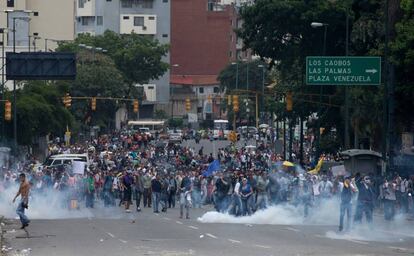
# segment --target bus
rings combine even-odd
[[[223,139],[223,140],[227,139],[227,135],[228,135],[230,131],[229,128],[229,121],[227,120],[214,120],[213,137],[215,139]]]
[[[128,130],[136,131],[140,131],[149,130],[152,135],[154,135],[156,131],[161,132],[166,129],[165,125],[165,121],[163,120],[142,120],[138,121],[128,121]]]

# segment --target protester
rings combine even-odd
[[[25,209],[28,209],[30,186],[29,182],[26,179],[26,175],[22,172],[19,176],[20,186],[18,191],[16,195],[13,200],[13,204],[20,195],[21,199],[21,200],[17,208],[16,212],[20,219],[20,221],[22,225],[21,229],[25,229],[29,225],[30,221],[28,218],[25,214]]]

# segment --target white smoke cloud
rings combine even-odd
[[[262,225],[266,224],[277,225],[327,225],[330,230],[320,236],[332,239],[367,241],[392,242],[402,242],[408,239],[414,238],[414,233],[410,229],[405,216],[398,214],[392,222],[383,221],[383,216],[377,212],[374,216],[374,225],[370,226],[365,223],[361,225],[354,224],[350,230],[345,232],[337,232],[337,228],[339,224],[339,202],[334,199],[321,203],[320,206],[312,208],[308,217],[304,217],[303,207],[295,207],[291,205],[279,205],[270,207],[264,210],[260,210],[250,216],[236,217],[227,213],[221,213],[213,211],[207,212],[197,220],[203,223],[223,223],[246,224],[257,224]]]
[[[225,223],[248,224],[261,224],[284,225],[300,225],[304,224],[309,225],[336,225],[339,220],[339,206],[337,200],[330,200],[317,207],[310,209],[308,217],[304,217],[304,207],[295,207],[291,205],[280,205],[272,206],[264,210],[260,210],[250,216],[236,217],[227,213],[221,213],[213,211],[207,212],[197,220],[204,223]]]
[[[65,202],[67,202],[67,197],[63,194],[55,190],[50,190],[43,195],[33,194],[32,195],[29,200],[29,208],[25,212],[29,219],[55,219],[78,218],[94,217],[93,213],[89,209],[81,208],[78,210],[69,210]],[[18,189],[18,185],[14,185],[9,187],[0,194],[0,214],[8,218],[15,218],[17,215],[15,211],[21,198],[16,199],[16,203],[11,203]]]

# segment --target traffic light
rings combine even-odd
[[[96,111],[96,97],[92,97],[91,102],[91,107],[92,111]]]
[[[133,111],[134,113],[138,113],[139,109],[139,101],[138,100],[134,100],[133,103]]]
[[[288,92],[286,96],[286,110],[290,112],[291,111],[293,110],[293,101],[292,92]]]
[[[6,101],[5,103],[5,107],[4,118],[6,121],[11,121],[12,117],[12,113],[11,106],[12,105],[10,101]]]
[[[66,93],[64,97],[63,98],[63,102],[65,107],[67,108],[71,107],[72,98],[71,97],[69,93]]]
[[[189,98],[186,98],[185,103],[185,107],[187,112],[189,112],[191,109],[191,102]]]
[[[228,134],[228,140],[234,143],[237,141],[237,136],[236,132],[232,131]]]
[[[227,103],[230,107],[232,102],[232,97],[233,96],[229,95],[227,97]]]
[[[239,100],[238,95],[233,95],[233,111],[235,112],[239,112]]]

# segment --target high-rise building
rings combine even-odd
[[[98,35],[104,33],[107,29],[122,34],[128,34],[133,33],[152,36],[162,44],[169,44],[171,35],[170,32],[170,0],[77,0],[76,7],[76,34],[85,33],[89,33],[93,35]],[[161,103],[167,103],[169,100],[169,95],[170,91],[169,86],[169,71],[156,81],[151,81],[149,85],[145,85],[144,89],[153,88],[155,95],[152,93],[151,100]],[[169,55],[162,60],[169,63]]]
[[[171,79],[172,99],[177,101],[172,103],[173,113],[181,113],[182,105],[183,92],[192,93],[198,98],[198,104],[197,111],[200,118],[214,118],[222,116],[220,109],[220,103],[222,99],[217,78],[220,72],[228,65],[232,62],[250,58],[250,55],[242,50],[242,41],[238,38],[234,30],[240,26],[239,9],[238,5],[229,0],[174,0],[171,4]]]
[[[4,39],[2,46],[5,52],[13,51],[14,44],[16,52],[27,51],[47,51],[54,50],[57,46],[58,41],[74,40],[75,34],[75,0],[4,0],[0,2],[0,27],[5,34],[0,35],[0,39]],[[5,86],[11,87],[10,80]],[[15,29],[13,34],[13,26]]]
[[[6,46],[13,46],[13,22],[16,29],[15,34],[15,43],[17,51],[24,50],[29,50],[29,45],[32,52],[36,47],[36,51],[45,50],[45,42],[48,42],[48,49],[54,49],[57,45],[57,41],[62,40],[73,40],[75,35],[75,23],[74,19],[75,5],[75,0],[12,0],[0,1],[0,11],[5,14],[0,16],[0,27],[8,29],[6,38],[7,42]]]

